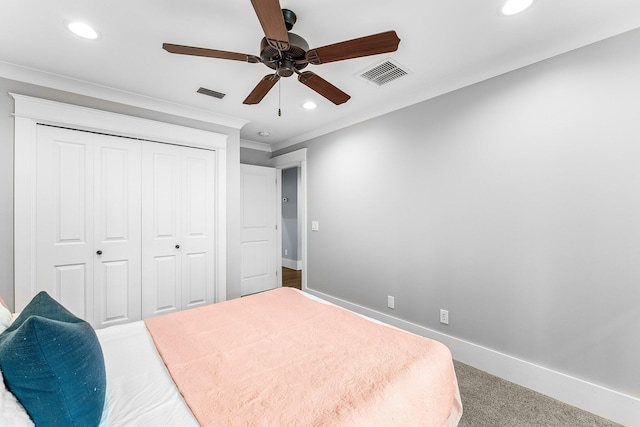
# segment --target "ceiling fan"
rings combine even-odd
[[[287,9],[280,9],[279,0],[250,0],[263,29],[265,36],[261,41],[260,56],[196,47],[164,43],[162,48],[172,53],[241,61],[252,63],[262,63],[274,70],[275,73],[266,75],[257,85],[242,103],[247,104],[258,104],[281,78],[297,74],[300,82],[337,105],[344,103],[350,99],[349,95],[311,71],[300,71],[310,64],[315,65],[396,51],[400,40],[394,30],[345,41],[309,50],[308,43],[300,36],[290,32],[297,18],[293,12]]]

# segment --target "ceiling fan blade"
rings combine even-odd
[[[276,74],[271,74],[265,76],[256,86],[243,102],[243,104],[251,105],[260,103],[261,101],[276,83],[279,81],[280,77]]]
[[[337,105],[347,102],[350,98],[350,96],[330,83],[314,73],[309,71],[299,73],[298,80],[305,85],[330,101]]]
[[[207,57],[225,59],[243,61],[243,62],[258,63],[262,61],[259,57],[252,55],[218,50],[196,47],[187,46],[165,43],[163,43],[163,49],[171,53]]]
[[[251,0],[253,7],[262,27],[266,38],[270,46],[280,51],[286,51],[290,47],[288,34],[281,8],[278,0]]]
[[[378,54],[392,52],[397,50],[400,40],[394,30],[345,41],[309,50],[306,54],[306,58],[308,62],[315,65]]]

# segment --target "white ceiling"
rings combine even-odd
[[[346,104],[335,106],[292,78],[282,79],[259,105],[249,106],[241,103],[262,77],[272,71],[264,65],[170,54],[160,48],[164,42],[258,55],[262,30],[249,0],[20,0],[6,3],[0,19],[0,60],[5,70],[10,63],[14,78],[17,69],[26,76],[38,69],[54,80],[64,75],[66,81],[80,82],[85,87],[118,89],[118,93],[133,93],[193,112],[235,117],[248,121],[241,131],[242,140],[271,144],[279,148],[383,114],[591,43],[640,27],[640,0],[536,0],[531,8],[518,16],[504,17],[497,12],[504,0],[281,0],[281,7],[293,10],[299,19],[292,31],[304,37],[312,48],[394,29],[402,41],[394,53],[307,67],[352,96]],[[386,58],[391,58],[411,71],[409,75],[379,88],[361,80],[355,75]],[[71,34],[66,28],[67,23],[76,20],[86,21],[100,33],[99,40],[88,41]],[[195,93],[202,86],[226,94],[222,101]],[[319,106],[313,111],[302,110],[301,103],[313,99]],[[257,135],[262,129],[272,135],[266,138]],[[281,103],[282,117],[276,114]]]

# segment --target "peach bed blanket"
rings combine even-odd
[[[462,412],[450,351],[441,343],[372,322],[341,308],[311,300],[295,289],[280,288],[275,290],[218,304],[147,319],[145,323],[174,381],[201,426],[435,426],[456,425]]]

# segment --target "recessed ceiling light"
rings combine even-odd
[[[302,104],[302,108],[306,109],[307,110],[312,110],[318,107],[317,106],[313,101],[308,101]]]
[[[87,24],[80,22],[73,22],[68,25],[68,29],[75,34],[81,37],[88,39],[98,39],[98,33],[91,27]]]
[[[264,137],[268,137],[270,136],[270,132],[266,131],[259,131],[258,134],[259,136]]]
[[[531,6],[534,0],[507,0],[503,5],[500,10],[502,14],[508,16],[517,14],[522,12]]]

